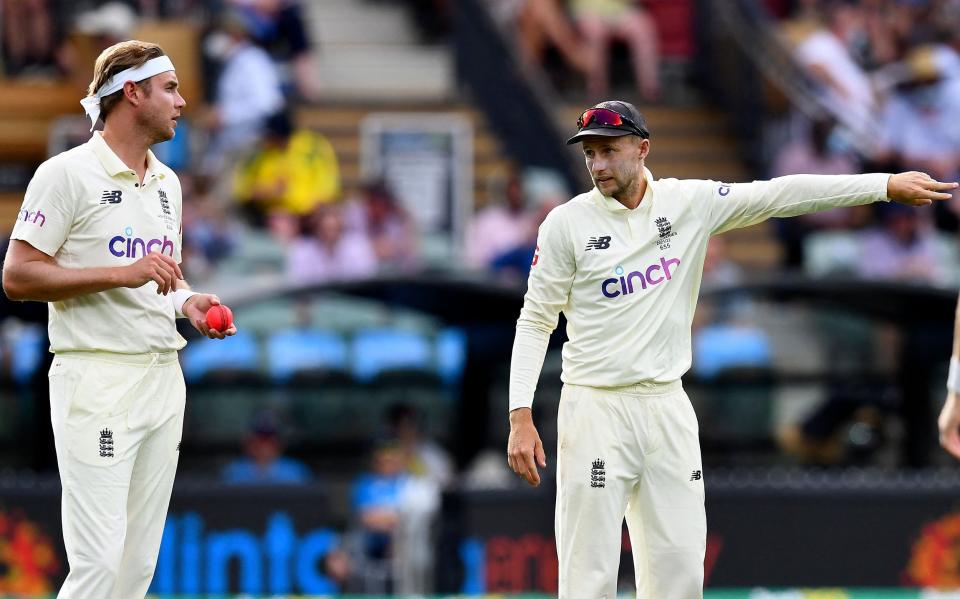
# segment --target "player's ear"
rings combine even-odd
[[[649,153],[650,149],[650,140],[648,139],[641,138],[638,146],[639,156],[641,160],[646,158]]]
[[[123,85],[122,92],[125,98],[131,102],[134,106],[138,106],[142,95],[142,91],[135,82],[127,81]]]

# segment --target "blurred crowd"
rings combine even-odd
[[[176,139],[155,148],[159,158],[176,169],[184,186],[184,253],[188,277],[199,282],[215,276],[225,262],[244,260],[243,247],[261,247],[290,282],[310,283],[368,277],[379,272],[408,273],[422,268],[421,235],[408,209],[384,180],[371,179],[349,189],[343,186],[336,148],[321,133],[298,125],[296,116],[300,107],[324,99],[314,63],[317,41],[305,23],[304,6],[296,0],[124,0],[63,2],[59,0],[3,1],[3,68],[7,78],[23,80],[51,79],[72,80],[88,76],[85,60],[117,41],[136,35],[139,26],[159,19],[190,23],[197,33],[197,60],[202,68],[202,97],[188,97],[187,117],[181,120]],[[532,257],[536,229],[548,206],[564,199],[566,189],[547,200],[532,202],[516,190],[522,176],[517,172],[500,172],[488,186],[492,195],[467,233],[466,261],[474,268],[522,277]],[[408,0],[425,39],[443,38],[449,28],[449,8],[445,2]],[[50,146],[58,151],[84,141],[86,135],[78,118],[73,133]],[[483,238],[489,234],[496,237],[488,247]]]
[[[960,173],[960,40],[956,26],[960,20],[960,3],[953,0],[799,0],[795,2],[770,2],[781,17],[779,33],[825,108],[815,119],[791,117],[770,166],[770,176],[798,173],[838,174],[860,172],[921,170],[940,180],[955,181]],[[956,283],[959,198],[916,211],[889,204],[839,210],[779,222],[788,267],[803,268],[814,275],[843,274],[946,285]]]
[[[660,73],[661,52],[657,23],[649,6],[662,3],[640,0],[486,0],[501,26],[509,33],[525,66],[543,68],[553,56],[560,60],[549,62],[552,68],[562,71],[563,76],[576,80],[589,97],[605,97],[611,90],[610,69],[612,53],[617,44],[625,46],[629,55],[630,75],[640,97],[647,102],[655,102],[661,98]]]
[[[451,456],[439,445],[424,435],[421,414],[412,404],[396,403],[387,409],[380,433],[370,444],[368,467],[349,481],[349,515],[338,545],[324,558],[324,572],[346,593],[421,592],[430,587],[433,573],[432,539],[436,532],[436,518],[440,505],[440,494],[454,482],[454,473]],[[243,442],[244,455],[226,464],[221,471],[221,481],[231,485],[300,485],[325,481],[322,475],[315,476],[304,462],[284,454],[284,429],[282,420],[275,412],[263,411],[256,415]]]

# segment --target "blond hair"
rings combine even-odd
[[[95,95],[97,90],[116,74],[124,70],[141,66],[149,60],[166,54],[158,44],[136,40],[130,40],[115,44],[104,50],[96,60],[94,68],[94,76],[87,90],[87,97]],[[122,97],[122,89],[101,99],[100,106],[100,115],[104,122],[111,109],[115,107]],[[145,90],[148,94],[150,90],[148,85]]]

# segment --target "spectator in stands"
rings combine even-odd
[[[720,236],[712,236],[708,242],[706,257],[704,262],[702,280],[702,285],[730,286],[741,282],[743,278],[743,270],[728,257],[726,237]]]
[[[438,444],[424,435],[422,421],[423,415],[413,406],[403,403],[397,403],[388,408],[387,415],[390,434],[398,440],[399,445],[407,457],[407,469],[412,475],[425,477],[441,489],[447,488],[453,483],[454,473],[452,461],[448,453]]]
[[[500,190],[491,191],[492,202],[478,212],[468,226],[466,234],[466,261],[472,268],[489,268],[496,257],[521,245],[528,244],[534,217],[526,207],[522,176],[518,170],[512,170]]]
[[[71,30],[58,52],[60,64],[70,79],[77,83],[89,78],[89,64],[98,56],[101,51],[117,43],[130,39],[140,20],[134,8],[128,3],[114,0],[109,2],[100,2],[93,5],[77,3],[60,3],[64,11],[58,16]]]
[[[378,267],[375,251],[369,239],[362,233],[345,230],[340,205],[333,204],[321,207],[306,219],[306,234],[293,241],[288,248],[286,273],[289,280],[303,283],[362,278],[374,275]]]
[[[206,177],[181,174],[181,182],[184,193],[192,200],[184,204],[183,210],[184,244],[183,252],[189,256],[184,259],[184,267],[196,279],[206,279],[212,272],[218,263],[232,254],[238,242],[238,236],[233,218],[223,213],[211,196],[211,181]]]
[[[338,161],[332,144],[322,134],[304,129],[294,130],[290,115],[281,111],[266,119],[264,136],[255,151],[238,165],[234,179],[234,196],[244,207],[248,215],[255,224],[262,225],[270,213],[279,212],[300,216],[308,215],[320,205],[334,201],[340,197],[340,179]]]
[[[48,0],[3,0],[0,10],[3,28],[3,61],[7,75],[20,76],[35,74],[56,74],[56,44],[54,20]]]
[[[298,460],[283,455],[283,445],[280,439],[280,433],[276,415],[266,411],[258,414],[252,423],[249,433],[244,441],[245,456],[230,463],[223,469],[222,480],[229,484],[303,484],[310,481],[311,475],[309,468]]]
[[[252,39],[259,45],[267,50],[273,58],[283,65],[288,65],[292,76],[292,82],[285,82],[285,87],[292,87],[302,100],[317,101],[321,96],[320,87],[315,75],[316,67],[313,60],[311,43],[303,17],[301,3],[297,0],[227,0],[235,7],[243,12],[248,20]]]
[[[945,76],[947,71],[958,63],[956,52],[947,46],[924,45],[911,51],[902,64],[906,72],[905,77],[887,102],[881,118],[880,134],[885,150],[905,168],[923,170],[940,179],[953,180],[957,178],[960,163],[960,79]]]
[[[590,64],[587,73],[587,92],[593,96],[605,96],[609,88],[609,52],[611,43],[615,40],[622,40],[629,46],[634,72],[635,81],[645,101],[658,101],[661,92],[659,75],[660,61],[657,27],[653,18],[640,2],[633,0],[571,0],[573,15],[583,37]]]
[[[400,518],[404,489],[410,478],[406,468],[406,460],[401,446],[395,439],[384,439],[377,442],[371,457],[371,471],[359,476],[353,484],[351,502],[352,508],[364,533],[364,557],[376,560],[385,560],[391,555],[391,540]]]
[[[490,264],[491,270],[498,278],[509,281],[525,281],[529,274],[531,265],[536,258],[538,228],[552,209],[564,202],[568,197],[564,185],[558,185],[549,174],[546,178],[546,184],[535,190],[536,185],[531,185],[530,195],[531,201],[535,207],[531,215],[525,237],[516,245],[494,256]]]
[[[886,204],[879,204],[875,207],[879,218],[879,226],[865,232],[860,243],[860,259],[856,269],[859,275],[868,278],[944,284],[949,278],[939,252],[936,235],[929,221],[930,213],[922,209],[909,209],[893,202]]]
[[[799,42],[794,51],[797,61],[820,86],[824,100],[842,123],[857,135],[868,136],[876,133],[875,118],[879,105],[870,77],[853,55],[851,45],[856,43],[866,35],[863,15],[859,6],[845,0],[826,0],[823,5],[824,23]]]
[[[569,66],[586,76],[591,65],[590,60],[576,29],[568,17],[560,0],[489,0],[491,10],[503,28],[512,32],[522,61],[527,65],[543,65],[546,52],[552,46]]]
[[[348,230],[364,235],[372,244],[378,264],[391,272],[415,270],[419,264],[417,229],[410,215],[401,205],[398,199],[384,181],[377,181],[362,185],[359,197],[355,200],[347,202],[344,208],[344,219]]]
[[[208,38],[206,45],[208,52],[222,61],[222,70],[216,82],[214,105],[202,118],[211,135],[202,168],[205,174],[213,175],[222,173],[239,152],[245,151],[260,140],[268,118],[282,109],[284,105],[279,72],[269,55],[261,48],[253,44],[250,34],[251,24],[248,17],[238,11],[229,11],[222,17],[218,30]]]
[[[395,581],[399,592],[422,594],[429,583],[423,576],[432,562],[429,531],[432,519],[439,507],[439,497],[436,485],[422,477],[412,476],[408,470],[405,453],[401,444],[392,438],[378,441],[372,456],[372,471],[359,476],[353,485],[352,504],[362,535],[362,552],[357,566],[369,576],[379,574],[386,579],[381,589],[368,588],[367,591],[392,589]],[[399,575],[393,580],[394,573]]]
[[[960,175],[960,60],[955,50],[949,46],[929,44],[912,49],[902,61],[890,67],[887,72],[901,72],[903,76],[886,103],[880,122],[881,152],[877,160],[885,160],[900,169],[922,170],[943,180],[956,180]],[[939,228],[956,231],[958,227],[957,214],[960,210],[958,199],[935,206],[935,220]]]

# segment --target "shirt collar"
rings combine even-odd
[[[612,197],[604,196],[595,186],[591,192],[596,202],[602,207],[612,212],[631,210]],[[643,171],[644,178],[647,183],[644,195],[638,208],[652,202],[653,188],[654,180],[651,171],[644,166]]]
[[[92,136],[89,142],[92,151],[97,158],[109,176],[114,177],[122,173],[136,174],[134,170],[130,168],[116,155],[103,138],[101,131],[95,131]],[[163,179],[163,173],[158,168],[160,164],[151,150],[147,150],[147,170],[144,179],[145,183],[151,176],[158,176]]]

